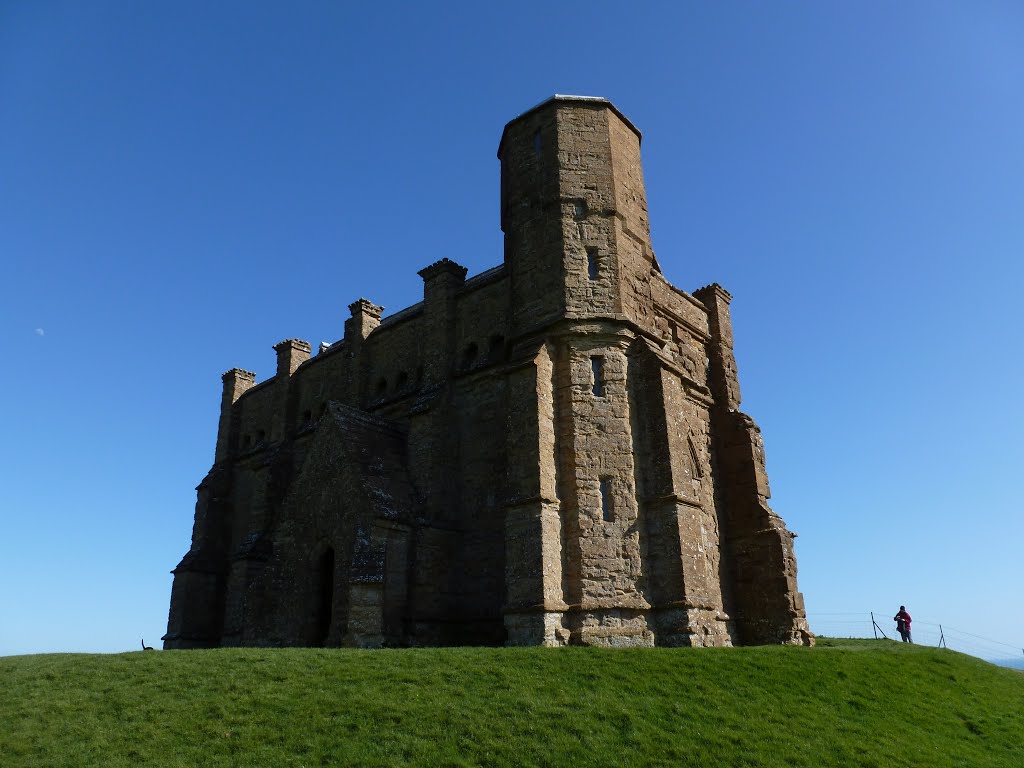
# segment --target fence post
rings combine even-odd
[[[875,639],[878,639],[879,632],[884,639],[889,639],[887,635],[884,632],[877,624],[874,617],[873,610],[871,616],[872,623]]]
[[[948,648],[945,642],[943,629],[941,624],[939,624],[940,630],[940,639],[938,647]]]

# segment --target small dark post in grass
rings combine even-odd
[[[944,635],[941,623],[939,626],[940,630],[940,638],[938,646],[944,648],[948,648],[944,639]]]

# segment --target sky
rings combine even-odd
[[[395,312],[421,299],[420,267],[448,256],[476,273],[500,263],[498,140],[505,122],[554,93],[606,96],[642,131],[644,168],[655,253],[668,279],[686,291],[717,281],[730,291],[744,410],[762,426],[774,507],[795,533],[800,583],[815,632],[871,635],[870,611],[889,635],[900,603],[913,614],[918,642],[937,642],[940,623],[949,645],[987,658],[1024,658],[1021,480],[1024,463],[1022,256],[1024,246],[1024,6],[1015,2],[545,3],[152,2],[3,0],[0,4],[0,365],[0,655],[47,652],[113,652],[155,645],[165,631],[173,568],[189,548],[196,486],[212,465],[223,371],[238,366],[267,379],[275,371],[274,343],[293,336],[317,343],[341,337],[348,304],[363,296]]]

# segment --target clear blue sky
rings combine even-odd
[[[641,129],[654,247],[668,278],[687,291],[717,280],[731,291],[744,407],[763,426],[774,506],[795,532],[802,588],[817,632],[843,632],[834,614],[880,611],[887,620],[905,602],[925,637],[929,621],[1024,645],[1021,490],[1024,424],[1021,407],[1024,250],[1024,8],[1017,2],[451,3],[444,5],[320,2],[6,2],[0,4],[0,403],[0,653],[133,650],[142,636],[155,646],[165,629],[172,569],[189,547],[196,486],[212,463],[223,370],[236,366],[272,375],[275,343],[290,336],[317,342],[340,338],[347,304],[363,295],[395,312],[419,299],[423,285],[415,270],[444,256],[479,272],[501,261],[496,146],[505,121],[555,92],[607,96]]]

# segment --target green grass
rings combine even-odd
[[[916,766],[1024,766],[1024,674],[952,652],[882,641],[822,640],[815,649],[776,647],[728,649],[421,649],[403,650],[235,649],[107,655],[48,655],[0,658],[0,766],[19,766],[563,766]]]

